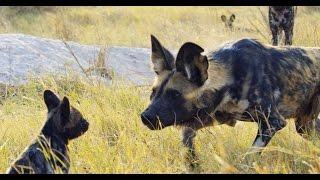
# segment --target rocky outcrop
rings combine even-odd
[[[102,73],[94,73],[96,68],[101,70],[101,68],[110,72],[117,77],[134,84],[141,85],[150,84],[155,74],[150,70],[150,50],[145,48],[116,47],[116,46],[108,47],[104,53],[100,51],[102,47],[97,45],[85,45],[73,42],[67,42],[67,46],[62,41],[37,37],[21,34],[0,34],[0,83],[16,85],[19,84],[24,83],[31,77],[39,77],[46,74],[63,75],[70,72],[82,75],[87,74],[94,77]],[[108,79],[111,76],[107,75]],[[101,62],[96,62],[100,60]]]

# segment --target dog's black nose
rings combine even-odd
[[[83,131],[87,131],[89,127],[89,122],[85,121],[87,120],[83,120],[82,119],[81,124]]]
[[[155,127],[155,124],[153,124],[152,118],[148,113],[144,112],[141,114],[141,119],[144,125],[148,127],[149,129],[153,130],[157,129]]]
[[[141,113],[141,119],[144,125],[150,125],[151,124],[150,120],[151,120],[150,116],[145,112]]]

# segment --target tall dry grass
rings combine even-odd
[[[208,49],[229,40],[245,37],[250,37],[258,39],[265,43],[269,43],[271,39],[270,31],[268,27],[267,16],[268,9],[266,6],[258,7],[247,7],[243,6],[235,7],[220,7],[56,7],[52,9],[42,8],[38,8],[34,11],[27,10],[20,12],[13,8],[0,7],[0,33],[23,33],[52,38],[63,38],[87,44],[119,45],[137,47],[150,47],[150,34],[155,34],[169,49],[178,49],[183,42],[190,41],[196,42]],[[317,7],[298,7],[298,11],[294,31],[294,45],[312,46],[319,45],[318,29],[320,12]],[[222,14],[229,16],[233,12],[236,16],[234,25],[237,30],[232,32],[226,29],[220,18]]]
[[[106,86],[100,83],[96,83],[70,75],[62,79],[55,76],[48,76],[36,80],[32,78],[28,84],[13,88],[6,86],[5,95],[0,100],[0,172],[5,172],[11,163],[40,131],[46,116],[46,110],[42,97],[43,89],[50,89],[63,96],[69,96],[72,105],[79,109],[90,122],[89,131],[83,136],[71,142],[70,146],[71,164],[71,173],[188,173],[184,158],[186,150],[180,142],[180,132],[178,128],[171,127],[158,131],[150,131],[141,123],[139,114],[148,104],[149,87],[137,87],[123,83],[119,81],[110,86]],[[0,8],[0,33],[23,33],[46,37],[76,41],[89,44],[116,45],[150,47],[150,34],[156,35],[164,45],[170,49],[178,49],[181,44],[186,41],[192,41],[199,44],[207,49],[214,47],[226,41],[246,37],[256,38],[265,43],[270,42],[271,38],[265,18],[267,11],[267,7],[229,7],[68,7],[60,8],[50,11],[43,9],[36,12],[30,11],[17,13],[15,9],[5,8]],[[240,122],[233,128],[223,125],[201,130],[196,138],[196,147],[200,160],[202,173],[320,173],[319,146],[320,142],[317,137],[313,137],[311,141],[306,141],[298,135],[291,120],[287,127],[277,133],[261,156],[253,155],[244,161],[240,159],[251,145],[257,131],[257,124]],[[318,26],[320,13],[317,8],[298,7],[298,12],[294,32],[294,45],[313,46],[319,46]],[[220,19],[221,14],[236,14],[235,31],[226,30]]]
[[[46,118],[46,109],[42,94],[45,89],[51,89],[61,96],[69,96],[72,105],[79,109],[90,122],[90,128],[86,134],[70,142],[71,168],[71,173],[189,173],[184,159],[186,150],[180,142],[180,133],[179,128],[172,127],[157,131],[151,131],[142,124],[139,115],[148,103],[148,99],[143,96],[149,89],[145,87],[136,87],[122,83],[116,83],[109,87],[98,83],[93,83],[88,80],[74,77],[58,78],[54,76],[48,76],[37,80],[33,80],[8,94],[7,99],[1,102],[0,115],[0,156],[0,172],[4,172],[9,165],[38,134]],[[310,141],[306,141],[298,135],[292,122],[276,135],[260,157],[256,155],[252,155],[243,162],[242,158],[254,139],[257,129],[257,124],[240,122],[233,128],[223,125],[201,130],[196,138],[196,147],[200,160],[201,173],[319,173],[319,139],[315,137]]]

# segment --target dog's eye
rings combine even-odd
[[[179,90],[172,89],[168,89],[165,93],[165,96],[169,98],[175,98],[173,99],[177,98],[180,98],[182,96],[181,92],[177,91]]]
[[[183,95],[178,91],[175,91],[174,93],[175,97],[179,97]]]
[[[180,92],[176,90],[169,90],[168,92],[167,90],[167,95],[172,98],[177,98],[182,96],[181,92]]]

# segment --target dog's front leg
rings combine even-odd
[[[286,122],[284,118],[280,115],[276,108],[271,106],[268,110],[263,112],[268,112],[263,114],[263,116],[259,116],[258,120],[257,121],[259,129],[255,139],[249,152],[257,152],[261,155],[261,150],[267,145],[275,134],[276,132],[280,130],[286,126]]]
[[[199,161],[195,151],[194,143],[194,139],[196,135],[196,130],[192,128],[188,127],[184,127],[182,131],[182,141],[185,147],[186,146],[188,148],[186,156],[186,160],[188,164],[189,168],[189,170],[193,171],[197,171],[199,167]]]

